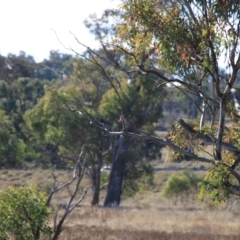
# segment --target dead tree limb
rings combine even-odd
[[[54,219],[54,225],[53,229],[54,233],[52,240],[57,240],[59,236],[64,229],[64,223],[69,215],[84,198],[86,196],[87,192],[90,187],[87,187],[81,195],[77,197],[77,195],[79,191],[80,184],[85,173],[84,151],[81,151],[74,165],[72,178],[67,182],[60,186],[57,186],[57,176],[55,176],[52,172],[53,180],[54,178],[54,183],[51,191],[48,197],[46,204],[48,207],[51,203],[51,202],[53,195],[62,190],[66,190],[67,189],[71,186],[73,186],[73,190],[70,194],[68,201],[65,206],[59,206],[59,207],[55,214]],[[62,209],[64,211],[59,220],[59,214]]]

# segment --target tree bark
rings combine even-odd
[[[109,181],[106,198],[105,197],[104,207],[119,207],[121,199],[122,187],[124,177],[126,158],[125,159],[130,143],[130,138],[126,136],[119,136],[119,137],[116,142],[114,149],[113,157],[112,162],[112,167],[111,172],[109,177]]]
[[[92,178],[93,194],[92,200],[91,203],[92,206],[98,206],[99,202],[100,186],[101,169],[102,167],[102,156],[99,152],[98,157],[98,159],[97,164],[98,162],[96,169],[94,169],[91,178]]]
[[[100,184],[100,177],[97,171],[98,170],[94,170],[92,177],[92,188],[93,194],[91,204],[93,206],[98,206],[99,202],[99,198]]]

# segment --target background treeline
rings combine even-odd
[[[51,51],[49,59],[39,63],[35,62],[33,57],[25,54],[25,52],[20,52],[18,56],[10,54],[6,57],[0,55],[0,113],[1,117],[0,134],[0,167],[3,168],[9,167],[14,168],[19,168],[26,162],[30,162],[39,158],[42,152],[36,144],[33,132],[28,127],[24,118],[26,111],[33,108],[44,95],[48,87],[50,88],[57,84],[58,79],[68,79],[72,73],[73,65],[73,57],[68,54],[61,54],[56,51]]]
[[[158,89],[152,86],[153,81],[152,77],[137,75],[131,84],[125,74],[115,70],[112,66],[105,61],[101,61],[104,71],[93,62],[91,57],[81,58],[66,54],[62,54],[56,51],[51,51],[49,59],[36,63],[32,57],[22,52],[17,56],[10,54],[6,57],[0,56],[0,113],[1,117],[0,134],[0,168],[27,168],[31,167],[56,168],[72,168],[79,157],[80,152],[84,152],[86,174],[90,177],[94,191],[92,205],[98,204],[100,185],[107,182],[108,176],[101,175],[101,168],[105,165],[111,165],[113,155],[117,137],[106,137],[103,132],[91,124],[92,117],[104,127],[114,130],[121,130],[123,126],[119,119],[124,109],[125,115],[129,110],[129,122],[136,122],[136,120],[150,103],[149,95],[158,95]],[[133,140],[125,155],[126,162],[123,187],[128,195],[134,194],[138,189],[153,183],[153,168],[150,161],[161,157],[161,147],[157,146],[150,142],[141,142]],[[147,123],[141,129],[153,133],[158,125],[158,121],[162,116],[162,100],[156,100],[154,108],[149,115]],[[114,59],[122,57],[115,54]],[[97,51],[102,54],[101,50]]]
[[[37,166],[49,167],[53,166],[60,167],[65,167],[75,160],[84,144],[90,149],[90,144],[95,146],[95,154],[102,153],[101,164],[110,162],[111,156],[111,151],[114,139],[104,138],[99,130],[92,128],[88,121],[79,115],[64,109],[64,107],[74,105],[89,111],[104,124],[110,125],[114,128],[122,128],[118,120],[122,110],[121,105],[134,111],[133,117],[137,115],[143,103],[149,103],[149,95],[158,97],[158,89],[153,85],[154,79],[139,75],[134,79],[134,83],[125,75],[104,62],[101,63],[107,71],[111,79],[107,79],[104,72],[95,64],[87,60],[68,54],[64,54],[51,50],[49,58],[39,63],[35,62],[33,57],[22,51],[17,55],[10,54],[6,57],[0,56],[0,115],[1,120],[0,131],[0,168],[19,168],[30,162],[34,162]],[[169,88],[161,96],[157,103],[151,120],[145,127],[149,131],[170,129],[169,123],[183,115],[191,119],[197,118],[197,113],[195,105],[186,95]],[[137,159],[141,156],[149,160],[160,157],[160,149],[147,141],[146,143],[135,143],[134,151],[128,151]],[[119,102],[118,97],[111,84],[116,85],[124,103]],[[118,60],[121,56],[110,56]]]
[[[103,124],[113,129],[122,129],[122,124],[118,121],[123,107],[131,111],[133,117],[129,121],[134,121],[134,116],[138,116],[141,112],[144,104],[150,104],[146,92],[157,93],[157,90],[151,87],[152,82],[147,77],[137,76],[133,85],[128,83],[127,76],[116,71],[111,66],[107,66],[105,62],[101,63],[107,71],[110,80],[106,78],[106,73],[88,60],[74,57],[69,54],[62,54],[56,51],[51,51],[49,58],[37,64],[32,57],[21,51],[18,56],[10,54],[6,57],[0,56],[0,112],[1,116],[0,135],[0,168],[22,168],[30,164],[34,166],[63,168],[71,166],[76,160],[82,148],[89,153],[87,158],[88,168],[88,174],[95,175],[104,164],[110,164],[111,154],[115,139],[114,137],[105,137],[101,131],[93,127],[80,113],[83,109],[96,118]],[[132,147],[128,152],[128,159],[132,160],[128,162],[127,171],[128,180],[144,176],[144,172],[149,173],[150,169],[149,161],[160,156],[160,148],[151,143],[139,143],[132,141]],[[162,115],[162,108],[159,101],[152,113],[149,123],[143,127],[153,133],[158,120]],[[118,92],[123,100],[120,104],[118,96],[112,87],[113,83],[117,88]],[[68,111],[73,105],[75,109],[79,109],[79,113]],[[134,167],[140,170],[134,172]]]

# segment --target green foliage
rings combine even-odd
[[[26,55],[25,52],[21,51],[20,52],[18,56],[13,54],[9,53],[7,57],[1,57],[6,59],[4,59],[5,66],[3,66],[0,76],[0,79],[8,82],[13,82],[17,79],[22,77],[25,78],[34,78],[35,71],[36,67],[36,64],[32,56]]]
[[[137,128],[141,128],[149,133],[153,133],[154,131],[153,123],[157,121],[161,116],[161,107],[159,99],[155,98],[158,89],[152,87],[152,79],[144,76],[137,76],[134,83],[128,84],[124,78],[121,82],[121,86],[117,89],[119,96],[116,93],[114,89],[107,90],[100,101],[99,110],[100,114],[113,122],[115,128],[122,128],[122,125],[118,121],[121,114],[124,114],[130,122],[130,127]],[[155,159],[161,155],[159,146],[149,142],[141,142],[132,140],[128,147],[128,151],[126,155],[126,171],[124,176],[123,193],[128,196],[133,196],[136,192],[143,191],[153,184],[153,170],[149,162],[150,160]],[[142,124],[136,125],[138,124],[138,120],[141,116],[151,104],[156,104],[147,115]],[[119,98],[120,95],[121,101]]]
[[[18,56],[10,53],[7,57],[0,56],[0,66],[1,70],[0,75],[0,111],[4,111],[3,126],[0,126],[0,140],[1,144],[0,151],[0,167],[19,167],[26,161],[31,161],[36,159],[39,154],[39,150],[35,143],[34,137],[26,125],[23,116],[26,111],[33,108],[39,99],[44,95],[46,87],[50,82],[46,80],[51,80],[54,78],[62,78],[70,75],[70,71],[72,71],[73,65],[71,61],[72,55],[62,54],[55,51],[50,52],[50,60],[45,60],[41,63],[35,63],[34,58],[24,53],[26,52],[21,51]]]
[[[38,191],[36,187],[14,187],[4,190],[0,192],[0,238],[5,240],[9,239],[19,239],[23,240],[28,239],[40,239],[40,237],[44,237],[44,239],[50,239],[52,233],[47,221],[51,215],[51,211],[47,208],[46,203],[46,195],[43,193]]]
[[[237,34],[237,25],[234,20],[239,18],[239,0],[225,1],[212,1],[206,2],[195,0],[183,1],[164,1],[150,0],[130,1],[124,1],[121,7],[123,20],[117,25],[116,30],[117,30],[114,42],[133,54],[134,54],[133,62],[137,64],[149,60],[150,56],[155,57],[159,69],[163,69],[168,73],[172,74],[177,72],[180,75],[193,72],[196,76],[196,69],[205,69],[212,68],[213,62],[211,58],[208,54],[211,47],[212,46],[217,58],[227,49],[230,49],[236,38]],[[227,32],[228,27],[226,22],[231,22],[231,30]],[[192,82],[197,82],[198,76],[193,79],[188,79]]]
[[[199,145],[202,141],[202,140],[192,136],[188,131],[179,125],[179,123],[175,123],[172,128],[168,133],[167,138],[173,142],[176,145],[187,150],[191,150],[193,152],[198,153],[196,152],[204,150],[204,145]],[[237,147],[240,146],[239,138],[240,140],[239,122],[235,122],[229,127],[224,127],[223,141],[232,144]],[[196,121],[188,121],[189,126],[191,126],[192,130],[196,132],[196,137],[198,132],[207,136],[211,136],[217,139],[218,128],[218,124],[214,124],[210,129],[208,126],[204,126],[200,131],[199,127]],[[225,150],[222,153],[223,162],[230,166],[234,163],[235,155],[233,152]],[[169,157],[170,161],[176,161],[187,160],[186,156],[182,153],[174,151],[170,149],[169,152]]]
[[[41,81],[37,79],[25,78],[20,78],[16,79],[11,87],[12,87],[13,95],[14,99],[16,102],[17,110],[23,113],[28,109],[32,108],[37,102],[39,98],[43,96],[44,94],[44,86],[49,83],[47,82],[49,81]]]
[[[70,86],[70,87],[61,88],[58,90],[54,89],[48,91],[45,95],[38,103],[35,107],[25,113],[24,118],[28,126],[31,130],[36,141],[43,147],[49,145],[56,146],[60,154],[65,154],[72,151],[72,155],[76,154],[79,149],[76,147],[78,143],[81,139],[84,128],[82,128],[82,124],[84,124],[84,122],[79,114],[74,114],[65,109],[63,109],[68,99],[79,100],[79,89]]]
[[[12,167],[16,168],[20,167],[25,160],[29,157],[30,157],[34,156],[34,152],[28,149],[26,144],[23,140],[18,138],[16,134],[15,135],[14,126],[12,120],[9,116],[6,115],[5,111],[0,110],[0,117],[1,121],[0,130],[0,167]]]
[[[112,121],[117,128],[122,128],[121,124],[117,121],[122,112],[126,115],[131,125],[134,125],[146,109],[151,105],[157,90],[150,87],[152,81],[146,77],[136,77],[136,81],[135,84],[127,84],[124,79],[121,83],[121,87],[118,91],[121,101],[113,89],[108,90],[103,96],[99,108],[99,112],[106,118]],[[132,140],[128,148],[128,152],[126,156],[126,170],[124,178],[123,192],[128,196],[132,196],[137,192],[145,190],[153,184],[153,170],[149,162],[150,160],[155,159],[161,155],[159,147],[149,142],[140,142]],[[156,107],[152,109],[146,118],[148,118],[142,128],[150,133],[154,132],[154,128],[152,124],[161,116],[161,108],[159,102],[155,102]],[[151,95],[153,99],[149,99],[148,95]]]
[[[73,74],[73,78],[72,76],[73,82],[74,82],[81,88],[81,92],[85,100],[90,103],[97,107],[99,104],[101,100],[103,94],[110,88],[110,84],[107,80],[105,75],[102,70],[93,63],[92,62],[81,59],[76,59],[74,63]],[[106,71],[111,71],[109,74],[113,71],[109,66]],[[101,62],[101,63],[104,67],[105,62]],[[116,72],[113,73],[116,74]]]
[[[102,174],[101,172],[100,182],[100,186],[104,186],[102,185],[107,184],[109,177],[109,173],[103,172]]]
[[[177,123],[175,123],[172,128],[172,130],[168,132],[168,134],[167,138],[172,141],[175,145],[180,147],[189,151],[190,149],[193,153],[196,147],[192,138],[188,131],[183,128]],[[175,151],[171,149],[169,149],[169,155],[168,153],[169,160],[173,162],[177,162],[185,160],[186,160],[190,159],[182,153],[180,152]],[[197,123],[193,122],[191,123],[195,124]]]
[[[45,79],[50,80],[62,79],[71,76],[73,67],[72,55],[60,53],[57,51],[52,50],[50,53],[49,59],[46,59],[42,62],[37,65],[36,73],[35,74],[38,79],[45,80]]]
[[[143,114],[144,110],[146,110],[148,106],[154,103],[156,107],[152,109],[148,116],[148,120],[147,125],[157,121],[161,116],[161,100],[153,98],[157,96],[157,90],[150,87],[152,83],[151,80],[146,77],[138,78],[136,78],[136,84],[127,84],[125,79],[121,83],[121,87],[118,91],[121,101],[118,97],[116,93],[113,89],[108,90],[103,96],[101,100],[99,108],[99,112],[105,117],[112,120],[112,121],[117,122],[121,114],[125,114],[129,119],[132,124]],[[153,97],[151,100],[149,96]]]
[[[48,82],[29,78],[19,78],[14,80],[12,84],[4,80],[0,80],[0,109],[4,110],[7,115],[11,116],[13,122],[20,128],[23,122],[22,115],[26,110],[31,108],[37,103],[38,99],[44,95],[44,86]]]
[[[200,181],[192,172],[188,171],[183,171],[183,172],[172,174],[168,179],[165,186],[162,191],[164,197],[172,199],[175,198],[175,202],[179,196],[181,197],[185,197],[187,198],[190,193],[195,193],[198,185],[199,180]]]
[[[2,121],[0,128],[0,144],[1,142],[0,151],[0,167],[20,167],[24,162],[32,160],[38,156],[31,147],[32,143],[30,140],[31,136],[31,132],[27,128],[23,119],[23,115],[27,109],[31,109],[37,102],[38,98],[44,94],[44,84],[47,82],[24,77],[19,77],[9,84],[9,82],[4,80],[0,80],[0,113]]]
[[[133,196],[138,192],[149,190],[150,187],[153,186],[154,182],[154,172],[153,168],[149,162],[142,156],[143,152],[138,144],[130,147],[126,156],[127,159],[126,164],[126,170],[124,178],[124,182],[123,191],[126,196]]]
[[[61,139],[67,135],[65,134],[70,134],[69,131],[71,129],[73,134],[73,124],[75,128],[80,125],[80,121],[81,117],[76,114],[68,114],[71,113],[63,109],[65,104],[67,104],[67,99],[71,97],[73,101],[79,95],[79,91],[74,87],[66,87],[58,90],[54,89],[47,92],[45,95],[38,103],[35,107],[27,112],[24,117],[27,123],[31,130],[33,130],[37,139],[42,139],[49,143],[55,143],[63,140]]]
[[[228,199],[229,197],[229,191],[227,188],[226,184],[228,180],[230,173],[227,166],[225,166],[221,164],[215,164],[212,168],[208,170],[208,172],[205,177],[204,181],[200,182],[199,185],[201,188],[200,194],[199,195],[199,199],[202,200],[208,195],[211,196],[212,200],[215,202],[219,203]]]
[[[137,192],[141,192],[148,191],[154,184],[154,180],[153,167],[149,164],[142,162],[138,163],[135,163],[135,166],[131,169],[127,169],[125,178],[124,187],[124,194],[131,197],[135,195]]]
[[[60,166],[63,160],[76,159],[83,145],[88,153],[88,164],[91,165],[92,160],[94,163],[94,155],[100,148],[101,144],[105,144],[101,137],[101,133],[97,128],[93,128],[89,121],[87,121],[81,113],[82,109],[78,112],[72,112],[64,108],[68,107],[76,109],[77,108],[76,104],[84,102],[83,94],[77,86],[73,85],[68,85],[58,89],[50,89],[34,108],[26,112],[24,118],[28,126],[31,130],[38,144],[43,147],[43,149],[38,150],[44,152],[44,149],[49,149],[46,153],[45,157],[50,157],[52,164]],[[90,114],[93,118],[96,114],[93,109],[89,108],[86,105],[84,114]]]

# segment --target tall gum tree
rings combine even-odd
[[[109,36],[116,33],[114,26],[109,27],[105,27],[109,22],[108,17],[119,18],[119,13],[115,11],[105,11],[101,19],[97,20],[94,16],[86,24],[95,35],[97,39],[101,42],[102,46],[97,52],[87,47],[86,53],[82,54],[77,53],[79,57],[86,59],[95,65],[100,70],[96,81],[90,78],[94,77],[93,73],[88,77],[90,81],[99,82],[103,75],[112,89],[105,92],[101,100],[98,110],[104,121],[100,123],[91,118],[91,124],[96,125],[103,130],[110,129],[114,131],[123,130],[137,133],[142,128],[148,128],[147,132],[152,132],[153,128],[150,123],[156,122],[161,115],[161,108],[159,104],[159,99],[153,99],[157,93],[154,87],[154,77],[150,76],[142,76],[138,73],[128,74],[124,71],[116,71],[116,66],[122,69],[131,67],[130,63],[131,59],[128,55],[120,51],[116,51],[115,47],[111,44],[107,44],[106,41]],[[122,135],[115,138],[112,154],[112,168],[109,179],[107,194],[104,205],[107,207],[114,206],[119,206],[122,192],[126,176],[126,164],[132,160],[129,159],[130,153],[129,148],[134,146],[132,139],[127,136]],[[146,155],[159,154],[161,149],[154,149],[154,144],[142,144]],[[147,174],[150,172],[148,167],[143,168],[144,164],[138,164]],[[111,123],[109,127],[104,124],[106,120]],[[87,69],[79,69],[81,73]],[[103,91],[100,87],[98,91]],[[140,177],[137,173],[134,175]],[[128,176],[133,175],[127,174]],[[143,158],[142,156],[139,160]]]
[[[201,1],[197,0],[160,1],[156,0],[123,0],[120,9],[121,20],[116,25],[116,32],[111,44],[104,45],[109,46],[115,51],[123,54],[130,64],[124,66],[106,57],[101,57],[109,63],[129,76],[133,82],[138,73],[147,76],[154,76],[155,87],[160,91],[167,90],[166,85],[170,84],[190,98],[195,105],[200,115],[198,124],[190,124],[182,119],[178,120],[175,129],[166,140],[150,134],[134,131],[130,127],[114,132],[97,124],[97,126],[110,135],[120,135],[115,151],[120,156],[121,150],[134,138],[139,140],[150,141],[160,145],[166,145],[174,150],[188,156],[194,160],[210,163],[211,168],[202,184],[202,193],[207,192],[211,194],[214,200],[220,201],[225,199],[231,194],[240,195],[240,177],[237,167],[240,161],[240,145],[238,139],[239,126],[235,119],[239,116],[239,104],[236,97],[237,86],[236,82],[240,66],[240,43],[240,4],[238,0],[227,1],[205,0]],[[207,158],[194,150],[204,149],[208,145],[212,146],[212,151]],[[110,206],[114,202],[118,205],[119,193],[116,198],[105,202],[105,206]],[[206,110],[211,113],[211,122],[204,121]],[[189,133],[181,136],[186,136],[185,140],[178,141],[182,131]],[[226,118],[232,125],[226,126]],[[186,141],[192,146],[186,149]],[[201,105],[196,102],[196,98],[201,100]],[[111,179],[110,175],[109,190],[111,185]],[[93,54],[93,50],[87,48]],[[116,174],[116,180],[120,179]]]
[[[117,96],[113,89],[109,90],[103,97],[99,107],[99,111],[102,116],[115,122],[115,129],[120,130],[138,133],[144,131],[153,132],[153,128],[151,125],[161,117],[161,112],[160,101],[154,101],[147,96],[153,94],[154,96],[154,90],[150,86],[151,79],[140,76],[141,77],[135,77],[135,84],[128,84],[126,80],[122,82],[121,87],[118,91],[119,96]],[[128,153],[133,146],[133,140],[128,136],[122,135],[116,138],[112,155],[112,168],[109,179],[107,194],[104,205],[107,207],[120,205],[121,195],[123,187],[123,183],[125,176],[126,165],[131,162],[131,160]],[[147,152],[151,152],[153,146],[146,146]],[[139,163],[143,157],[139,157]]]
[[[186,0],[170,2],[166,1],[146,0],[132,1],[122,2],[121,8],[123,21],[117,25],[117,33],[113,43],[132,57],[132,67],[131,72],[137,72],[143,74],[154,74],[159,80],[159,89],[168,83],[175,85],[179,83],[178,89],[186,94],[198,97],[202,102],[202,106],[196,105],[201,116],[198,126],[189,125],[183,120],[178,120],[176,134],[183,129],[188,132],[192,143],[195,149],[201,146],[212,145],[213,151],[208,159],[196,154],[189,150],[185,151],[182,142],[177,142],[175,137],[167,139],[166,144],[176,150],[188,155],[196,160],[213,163],[211,174],[208,174],[202,187],[221,200],[231,193],[239,195],[239,187],[240,177],[236,168],[239,162],[239,143],[233,140],[237,130],[232,128],[232,132],[226,129],[226,118],[233,112],[239,113],[239,109],[232,107],[235,92],[238,87],[235,83],[240,66],[239,42],[240,30],[240,1],[211,1]],[[211,112],[212,118],[210,124],[203,122],[206,107]],[[156,137],[142,136],[140,137],[150,140]],[[216,184],[215,178],[221,179],[221,184]],[[228,74],[222,74],[223,70]]]
[[[158,101],[154,102],[148,98],[148,94],[156,92],[156,89],[152,87],[153,81],[141,75],[135,77],[135,84],[129,84],[126,78],[126,74],[114,71],[114,69],[109,63],[102,61],[99,55],[103,56],[103,54],[107,52],[110,59],[122,58],[107,48],[94,53],[97,55],[86,54],[90,63],[80,66],[83,60],[79,59],[78,64],[75,69],[74,78],[80,88],[83,95],[87,99],[91,98],[91,94],[87,90],[86,86],[94,85],[98,90],[96,96],[96,100],[92,101],[94,109],[99,113],[99,120],[102,126],[116,130],[120,130],[123,126],[127,129],[132,128],[132,131],[138,131],[137,123],[141,126],[145,125],[145,129],[149,130],[154,128],[150,124],[146,124],[148,121],[152,123],[161,116],[161,108]],[[156,154],[160,154],[160,149],[154,149],[154,144],[139,144],[139,149],[142,153],[137,162],[133,159],[138,155],[137,151],[132,158],[128,148],[134,146],[133,142],[128,137],[124,138],[120,136],[112,140],[107,138],[109,142],[114,142],[111,153],[112,163],[112,169],[108,186],[107,196],[105,202],[105,206],[119,205],[123,187],[127,185],[127,189],[133,192],[133,188],[138,189],[133,184],[129,184],[128,178],[134,175],[135,179],[131,183],[135,182],[141,178],[140,172],[149,179],[151,178],[148,163],[143,160],[143,156]],[[126,176],[126,166],[134,165],[135,161],[135,168],[131,170],[135,173],[130,173],[130,170]],[[122,114],[130,124],[119,121]],[[96,62],[101,64],[101,68],[96,68]],[[144,116],[147,119],[140,121]],[[91,71],[91,75],[88,75],[89,71]],[[147,112],[151,110],[151,115]],[[106,83],[106,76],[108,80]]]

